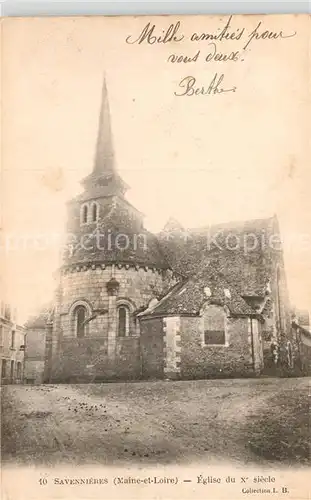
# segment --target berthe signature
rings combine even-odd
[[[180,90],[174,92],[174,96],[183,96],[206,95],[214,95],[221,94],[229,92],[236,92],[237,86],[227,87],[224,86],[224,80],[225,76],[223,72],[222,74],[215,73],[213,77],[210,81],[203,85],[197,83],[197,79],[192,76],[188,76],[184,78],[179,82],[179,86]]]

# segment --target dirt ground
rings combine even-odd
[[[2,388],[2,461],[7,464],[103,464],[110,465],[149,464],[180,464],[203,461],[210,464],[224,461],[241,464],[247,463],[271,465],[277,463],[307,465],[309,461],[310,419],[309,405],[310,379],[264,379],[211,380],[168,382],[163,381],[130,383],[75,385],[7,386]]]

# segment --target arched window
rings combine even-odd
[[[129,309],[125,306],[123,305],[118,307],[118,336],[120,337],[124,337],[129,335]]]
[[[94,202],[92,205],[92,220],[93,222],[97,221],[98,215],[98,207],[97,203]]]
[[[85,224],[86,222],[87,224],[88,218],[88,205],[86,204],[82,206],[81,215],[81,222]]]
[[[80,305],[75,309],[74,315],[75,317],[76,337],[81,338],[85,336],[85,327],[86,313],[86,309],[84,306]]]

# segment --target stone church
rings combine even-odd
[[[162,231],[155,236],[144,228],[143,214],[126,200],[127,185],[118,173],[113,145],[107,89],[105,82],[103,86],[98,135],[93,170],[82,182],[83,192],[69,202],[67,232],[70,236],[58,276],[58,285],[53,306],[45,314],[43,333],[45,338],[44,369],[42,380],[46,382],[86,382],[125,379],[161,378],[165,379],[252,376],[268,372],[281,361],[291,368],[294,362],[294,351],[291,340],[290,311],[283,257],[277,217],[193,229],[183,228],[177,221],[170,219]],[[38,333],[35,319],[28,324]],[[271,246],[271,238],[279,242]]]

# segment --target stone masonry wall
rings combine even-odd
[[[302,369],[303,374],[306,375],[310,376],[311,374],[311,340],[309,339],[304,339],[300,346],[300,353]]]
[[[69,314],[71,308],[76,301],[87,301],[93,311],[99,309],[108,308],[108,296],[106,288],[106,284],[112,276],[119,282],[120,287],[117,299],[126,299],[133,303],[134,308],[137,309],[148,305],[149,301],[154,297],[154,292],[162,287],[162,276],[158,271],[130,268],[116,268],[113,274],[111,266],[104,269],[98,267],[94,269],[90,269],[66,273],[62,278],[61,289],[61,302],[60,306],[61,326],[64,336],[72,336],[72,331]],[[97,318],[89,324],[89,336],[105,336],[105,332],[108,326],[108,315]]]
[[[247,318],[228,318],[227,331],[227,339],[228,345],[224,346],[212,346],[202,345],[202,319],[199,317],[182,317],[180,330],[181,332],[181,378],[187,378],[232,377],[249,376],[253,374],[252,363],[252,358],[248,333],[248,323]]]
[[[53,331],[52,374],[52,379],[60,381],[72,379],[84,381],[92,379],[108,379],[121,377],[130,378],[137,378],[141,374],[140,353],[140,344],[137,332],[133,327],[129,337],[119,339],[116,332],[115,344],[112,351],[108,351],[108,336],[109,312],[99,316],[88,323],[86,330],[86,336],[82,339],[77,339],[75,335],[73,317],[72,313],[75,303],[86,302],[89,307],[90,314],[103,309],[109,309],[109,304],[106,283],[113,277],[118,281],[120,286],[116,302],[129,301],[133,311],[147,306],[149,302],[155,295],[155,291],[162,287],[162,276],[160,272],[142,268],[110,267],[104,268],[92,266],[95,268],[83,269],[61,275],[61,284],[59,292]]]
[[[44,361],[36,360],[27,360],[25,363],[24,380],[26,384],[32,384],[39,385],[43,383],[44,381]]]
[[[108,346],[107,339],[97,339],[91,338],[75,339],[64,339],[60,347],[60,351],[59,355],[55,357],[53,368],[53,379],[58,382],[79,383],[105,380],[126,379],[135,379],[140,378],[141,373],[139,341],[139,337],[127,337],[116,339],[116,356],[112,360],[108,355]]]
[[[253,350],[254,362],[254,369],[256,374],[259,375],[263,372],[264,366],[263,346],[263,342],[261,334],[261,326],[257,319],[253,319],[249,318],[248,321],[248,336],[250,348]]]
[[[175,317],[168,317],[163,319],[164,343],[164,373],[167,378],[175,379],[180,377],[180,354],[181,350],[180,335],[180,317],[179,316]]]
[[[273,233],[277,236],[276,240],[277,244],[271,244],[268,252],[271,265],[271,279],[270,283],[271,287],[271,293],[274,309],[274,323],[275,335],[280,342],[282,336],[285,343],[287,339],[291,341],[291,309],[286,275],[284,259],[278,222],[275,218],[273,226]],[[280,299],[280,303],[279,305],[278,295]],[[278,316],[280,312],[281,317]]]
[[[25,355],[25,364],[24,377],[26,383],[31,381],[32,383],[39,384],[43,382],[44,376],[45,349],[46,339],[46,328],[33,328],[27,330],[27,337]]]
[[[141,342],[141,346],[142,378],[146,379],[151,378],[164,378],[164,356],[163,323],[163,318],[153,318],[151,319],[142,319],[140,326],[141,334],[140,340]]]

